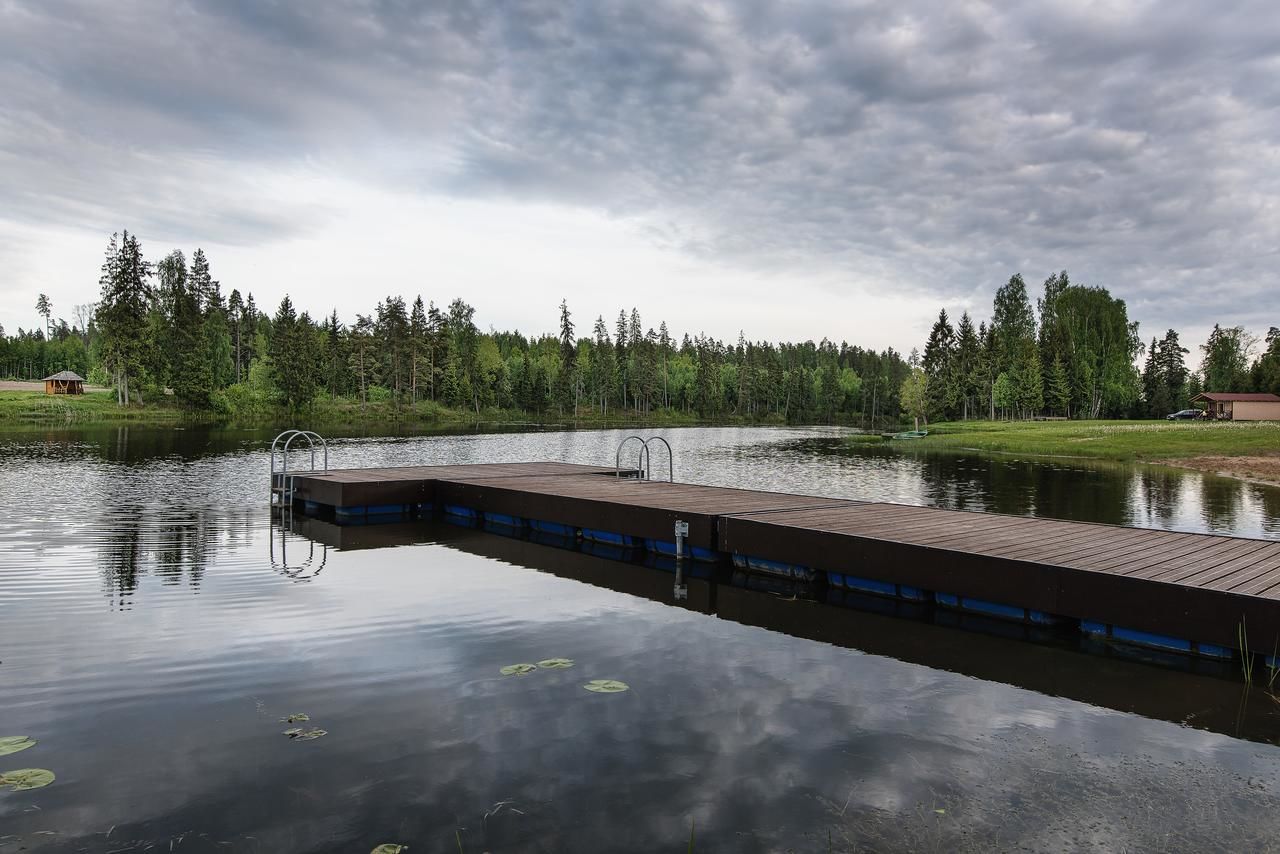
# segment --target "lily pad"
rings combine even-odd
[[[551,658],[537,662],[537,667],[547,669],[561,669],[573,667],[575,663],[574,660],[565,658]]]
[[[20,769],[0,774],[0,789],[9,788],[14,791],[20,791],[41,788],[54,782],[55,776],[53,772],[45,769]]]
[[[505,676],[516,675],[525,675],[537,669],[537,665],[529,663],[519,663],[502,667],[500,673]]]
[[[293,713],[284,718],[278,719],[282,722],[290,723],[310,721],[309,715],[305,713]]]
[[[10,736],[6,737],[0,737],[0,756],[16,753],[34,746],[37,742],[33,739],[27,736]]]
[[[327,735],[327,731],[317,728],[313,728],[306,730],[299,728],[292,728],[282,732],[291,739],[303,741],[316,739]]]
[[[391,843],[385,843],[379,845],[372,849],[371,854],[399,854],[404,851],[408,850],[408,846]]]
[[[592,680],[583,686],[586,690],[601,693],[615,693],[629,690],[629,686],[625,683],[620,681],[608,679]]]

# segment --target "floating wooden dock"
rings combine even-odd
[[[832,588],[1090,634],[1118,641],[1219,658],[1236,656],[1244,630],[1250,652],[1271,653],[1280,635],[1280,542],[930,508],[617,477],[615,468],[543,462],[357,469],[292,474],[292,501],[310,515],[331,516],[339,523],[359,524],[433,513],[495,525],[515,533],[527,531],[674,556],[676,522],[689,526],[682,557],[828,585]]]

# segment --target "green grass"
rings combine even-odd
[[[191,415],[166,402],[141,406],[118,407],[114,391],[97,391],[79,395],[46,395],[41,391],[0,391],[0,424],[16,425],[29,424],[66,424],[119,422],[170,424],[192,419]]]
[[[452,409],[428,400],[413,404],[374,400],[362,405],[358,400],[318,398],[310,407],[294,414],[273,404],[247,412],[220,412],[214,409],[192,410],[180,407],[169,397],[150,398],[145,405],[118,406],[113,391],[96,391],[77,396],[49,396],[40,391],[0,391],[0,427],[65,424],[122,423],[163,426],[184,423],[215,423],[239,426],[274,426],[300,424],[317,429],[385,427],[400,428],[468,426],[476,423],[538,426],[611,427],[638,425],[649,427],[693,426],[710,423],[694,414],[669,409],[639,414],[626,410],[610,412],[604,417],[594,410],[581,410],[575,415],[553,411],[537,414],[501,409]],[[713,423],[783,423],[779,422],[724,418]]]
[[[1127,461],[1158,461],[1210,456],[1270,455],[1280,451],[1280,422],[1074,421],[1030,422],[975,422],[930,423],[927,438],[901,442],[902,447],[942,450],[976,450],[994,453],[1094,458]]]

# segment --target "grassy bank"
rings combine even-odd
[[[1280,452],[1280,423],[1267,422],[1072,421],[1048,422],[960,422],[929,425],[929,436],[910,442],[923,448],[938,449],[974,449],[986,452],[1097,458],[1131,461],[1162,461],[1212,455],[1222,457],[1264,455]]]
[[[1070,421],[1060,422],[964,422],[929,425],[929,434],[926,438],[896,442],[904,448],[985,452],[1033,456],[1087,458],[1174,465],[1272,485],[1280,485],[1280,422]]]
[[[612,412],[604,416],[593,410],[580,410],[576,415],[554,412],[534,414],[516,410],[486,409],[452,409],[428,400],[406,405],[384,400],[365,403],[344,399],[317,399],[311,407],[295,414],[278,407],[260,407],[236,413],[180,408],[168,397],[120,408],[112,391],[96,391],[77,396],[47,396],[41,391],[0,391],[0,426],[62,425],[126,423],[161,426],[183,424],[224,424],[234,426],[290,426],[298,423],[314,430],[383,427],[389,430],[462,427],[479,423],[536,426],[609,427],[639,425],[656,427],[693,426],[709,423],[693,414],[670,410],[639,414],[630,411]],[[714,423],[773,423],[719,418]]]
[[[119,407],[114,391],[95,391],[76,396],[46,395],[41,391],[0,391],[0,425],[63,424],[82,424],[115,422],[169,424],[192,420],[192,416],[171,405],[153,404]]]

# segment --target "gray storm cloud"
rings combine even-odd
[[[1130,302],[1132,315],[1162,323],[1203,323],[1206,312],[1253,320],[1271,301],[1271,270],[1280,229],[1276,200],[1280,182],[1280,18],[1270,3],[734,3],[492,2],[279,4],[246,2],[0,3],[0,216],[16,222],[117,228],[123,210],[133,225],[204,240],[253,245],[308,230],[323,213],[260,199],[234,166],[270,167],[310,158],[406,192],[572,204],[652,218],[665,246],[760,269],[847,271],[951,300],[985,295],[1016,269],[1034,280],[1065,266],[1077,281],[1106,285]]]

